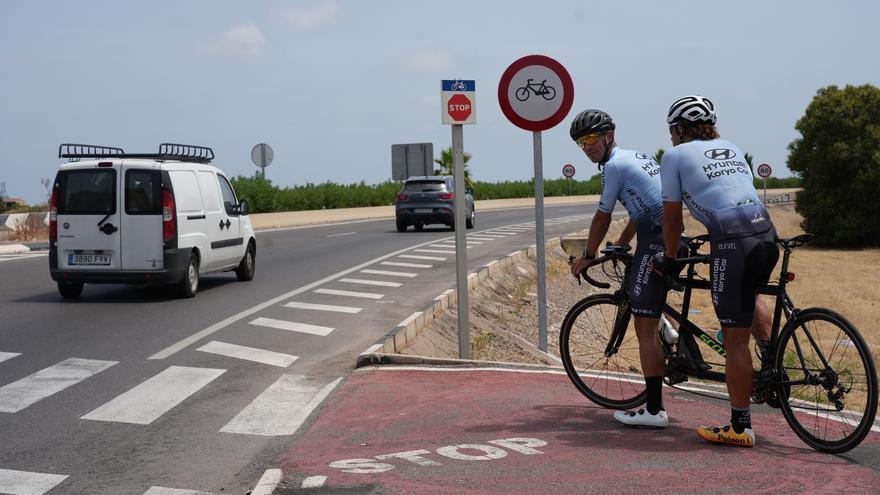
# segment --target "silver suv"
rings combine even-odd
[[[409,225],[413,225],[416,230],[421,230],[426,224],[443,224],[454,230],[454,182],[452,176],[415,176],[407,179],[397,196],[396,211],[396,224],[398,233],[406,231]],[[475,224],[475,212],[472,191],[466,187],[465,196],[466,212],[465,210],[466,228],[471,229]]]

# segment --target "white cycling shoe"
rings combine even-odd
[[[650,414],[644,407],[635,411],[618,411],[614,412],[614,418],[619,422],[628,426],[654,428],[660,429],[668,427],[668,417],[665,409],[662,409],[655,415]]]

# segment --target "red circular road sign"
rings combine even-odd
[[[456,121],[465,121],[471,115],[472,109],[472,105],[470,99],[466,96],[462,94],[456,94],[451,96],[447,104],[447,112],[452,119]]]
[[[772,170],[771,166],[769,164],[763,163],[757,167],[757,172],[759,176],[765,179],[771,176]]]
[[[571,164],[565,164],[562,170],[563,175],[567,178],[572,178],[575,174],[575,167]]]
[[[498,99],[503,113],[513,124],[523,129],[533,131],[542,131],[553,127],[563,120],[571,108],[574,96],[573,82],[567,70],[557,61],[544,55],[530,55],[521,58],[512,63],[501,76],[498,89]]]

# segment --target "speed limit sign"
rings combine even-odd
[[[757,174],[761,177],[765,179],[769,177],[770,177],[772,170],[771,166],[769,164],[763,163],[757,167]]]
[[[576,171],[574,166],[571,164],[565,164],[562,169],[562,171],[563,175],[567,178],[572,178],[575,174]]]

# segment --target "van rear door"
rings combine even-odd
[[[150,271],[163,269],[163,234],[162,209],[161,171],[158,165],[140,164],[123,166],[123,211],[121,217],[121,271]]]
[[[58,232],[57,239],[57,260],[59,270],[75,271],[79,270],[102,271],[120,270],[121,262],[120,256],[121,248],[120,213],[118,189],[120,179],[117,165],[105,162],[90,167],[84,166],[75,168],[63,169],[58,173],[59,191],[57,217]]]

